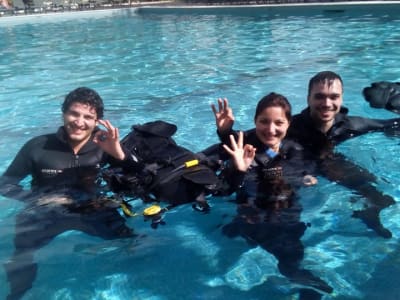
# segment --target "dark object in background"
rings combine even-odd
[[[400,114],[400,82],[392,82],[382,81],[380,82],[376,82],[372,83],[370,87],[365,87],[362,92],[365,99],[369,103],[371,107],[376,108],[383,108],[390,111]]]

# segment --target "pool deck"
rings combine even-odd
[[[139,2],[133,1],[129,3],[112,6],[103,5],[95,8],[53,11],[48,11],[44,10],[27,13],[23,11],[0,15],[0,24],[9,23],[15,23],[10,20],[17,18],[20,20],[38,19],[56,16],[61,19],[65,17],[97,16],[113,14],[114,12],[129,11],[147,12],[165,14],[177,12],[192,13],[229,13],[240,8],[243,13],[252,13],[255,9],[267,11],[272,14],[291,14],[305,13],[310,14],[322,12],[329,13],[357,12],[363,14],[382,14],[386,13],[394,15],[400,14],[400,1],[344,1],[296,3],[286,3],[282,4],[274,3],[265,3],[265,1],[241,2],[232,2],[232,4],[219,4],[215,2],[211,4],[194,3],[186,4],[175,1],[164,0],[166,1],[159,1]]]
[[[270,7],[287,7],[292,6],[299,7],[305,6],[309,7],[316,6],[343,6],[341,5],[350,6],[355,5],[359,6],[364,5],[368,6],[387,5],[400,5],[400,0],[394,1],[377,0],[367,1],[325,1],[317,2],[319,1],[311,2],[296,2],[294,1],[290,3],[266,3],[269,1],[257,0],[242,1],[240,0],[231,0],[231,4],[226,4],[230,2],[221,3],[224,1],[218,2],[212,2],[206,3],[205,1],[201,2],[196,2],[187,3],[183,4],[178,1],[164,1],[142,2],[135,4],[131,6],[139,6],[137,7],[152,5],[150,6],[171,7],[186,7],[190,8],[205,7],[228,7],[232,6],[236,7],[251,6],[261,7],[265,6]]]
[[[398,13],[400,17],[400,1],[341,1],[323,2],[293,3],[295,2],[282,4],[274,3],[267,3],[263,0],[255,0],[249,3],[233,0],[232,4],[206,4],[195,3],[188,5],[184,5],[174,2],[157,5],[152,5],[150,9],[152,12],[161,13],[167,13],[174,10],[187,11],[192,10],[193,12],[206,11],[232,11],[239,8],[244,12],[242,13],[253,12],[256,8],[259,12],[261,8],[271,13],[291,14],[308,13],[312,14],[317,12],[338,13],[347,12],[365,14],[382,14],[386,13],[394,15]],[[138,8],[144,8],[147,6],[143,5]]]

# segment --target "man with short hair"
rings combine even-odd
[[[343,81],[339,75],[330,71],[322,71],[312,77],[309,82],[307,99],[308,107],[299,114],[294,116],[288,131],[287,137],[300,143],[312,156],[318,163],[319,169],[327,178],[355,191],[367,200],[367,209],[352,212],[354,217],[359,218],[379,235],[385,238],[391,238],[391,232],[382,226],[379,216],[381,210],[395,203],[393,198],[377,190],[375,186],[376,178],[366,170],[356,165],[340,154],[333,151],[335,146],[348,139],[370,132],[390,130],[399,126],[400,118],[384,120],[372,119],[355,116],[348,116],[348,109],[342,106],[343,102]]]
[[[323,71],[311,78],[309,82],[307,99],[308,107],[299,114],[293,116],[292,122],[288,133],[288,137],[298,141],[316,156],[324,155],[325,150],[331,150],[340,143],[350,138],[358,136],[369,132],[390,130],[400,125],[400,118],[388,119],[389,120],[372,119],[355,116],[348,116],[348,109],[342,106],[343,102],[343,81],[339,75],[330,71]]]
[[[62,105],[63,124],[56,133],[34,137],[23,146],[1,178],[1,193],[6,196],[18,199],[25,202],[27,206],[16,217],[15,251],[12,258],[5,264],[8,279],[10,283],[10,293],[7,299],[20,299],[31,286],[36,276],[37,266],[33,259],[34,251],[48,244],[54,237],[68,230],[79,230],[88,234],[108,239],[124,238],[133,236],[132,230],[125,225],[125,220],[116,209],[119,206],[102,196],[96,181],[102,166],[107,163],[115,164],[120,162],[133,167],[141,168],[139,163],[121,147],[119,140],[119,132],[108,120],[103,120],[103,101],[96,91],[85,87],[80,87],[70,92]],[[28,193],[18,184],[28,175],[32,176],[31,188]],[[105,130],[99,129],[98,125],[104,126]]]

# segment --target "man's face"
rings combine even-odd
[[[97,114],[95,108],[86,104],[76,102],[72,103],[68,110],[63,114],[64,126],[68,136],[70,142],[74,145],[86,142],[90,137],[93,131],[97,124]]]
[[[310,109],[310,113],[313,120],[321,124],[328,124],[331,126],[333,123],[335,115],[339,112],[343,101],[343,91],[341,81],[337,79],[331,81],[326,81],[322,83],[318,83],[313,85],[309,94],[308,99],[308,105]]]

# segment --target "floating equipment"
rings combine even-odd
[[[132,210],[132,206],[130,204],[123,200],[120,205],[123,212],[126,217],[133,217],[139,215],[135,213]]]
[[[113,191],[129,197],[140,198],[145,202],[163,201],[173,206],[194,201],[201,195],[212,193],[219,188],[219,180],[216,173],[221,166],[218,149],[210,151],[206,155],[202,153],[195,153],[177,144],[171,136],[177,131],[176,125],[159,120],[139,125],[133,125],[131,131],[120,141],[124,148],[129,151],[131,156],[135,158],[142,167],[124,165],[120,168],[104,170],[104,176]]]
[[[153,205],[149,207],[148,207],[143,211],[143,215],[147,217],[151,217],[156,215],[162,212],[162,210],[161,206],[157,205]]]
[[[396,113],[400,113],[400,82],[394,82],[382,81],[380,82],[376,82],[372,83],[370,87],[365,87],[362,92],[363,95],[366,101],[369,102],[370,106],[374,108],[382,108]]]

